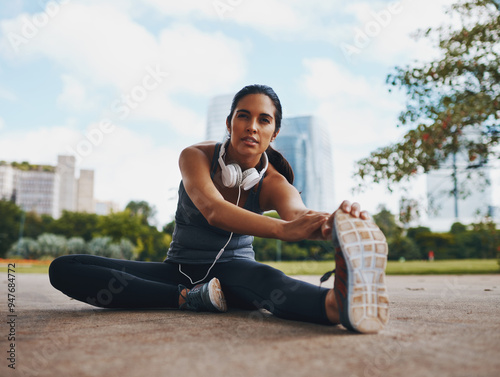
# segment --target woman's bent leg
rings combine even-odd
[[[157,262],[144,262],[120,260],[88,255],[68,255],[55,259],[51,264],[49,270],[50,282],[56,289],[77,300],[96,306],[108,308],[178,308],[178,285],[175,281],[178,274],[174,267],[170,264]]]

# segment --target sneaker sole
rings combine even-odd
[[[347,301],[344,305],[347,309],[345,313],[352,328],[360,333],[376,333],[383,329],[389,320],[389,303],[385,279],[385,271],[387,263],[388,246],[384,234],[372,220],[363,220],[339,211],[335,217],[335,233],[348,270],[347,279]]]
[[[226,312],[227,310],[227,306],[225,298],[221,288],[220,282],[217,278],[213,278],[209,283],[209,295],[211,303],[218,311],[222,312]]]

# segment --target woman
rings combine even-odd
[[[281,127],[282,109],[279,99],[271,88],[261,85],[249,85],[236,94],[226,121],[229,139],[226,143],[205,142],[186,148],[180,155],[179,164],[182,176],[173,238],[166,260],[162,263],[117,260],[87,255],[62,256],[52,262],[49,272],[52,285],[69,296],[96,306],[112,308],[176,308],[201,311],[225,312],[228,306],[247,309],[266,308],[278,317],[324,324],[342,324],[348,329],[364,333],[379,332],[388,320],[388,302],[384,279],[387,249],[384,236],[358,204],[344,201],[334,214],[312,211],[306,208],[297,190],[292,185],[294,172],[283,156],[271,148],[270,144],[278,135]],[[333,239],[336,246],[336,276],[334,289],[326,289],[290,278],[280,271],[255,261],[252,246],[253,236],[295,241],[306,239]],[[276,210],[281,219],[261,215],[267,210]],[[333,271],[321,278],[326,280]]]

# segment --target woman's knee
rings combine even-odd
[[[61,256],[57,258],[52,261],[49,267],[49,279],[52,285],[56,288],[60,287],[65,280],[64,275],[69,274],[70,265],[75,263],[74,255],[64,255],[66,256]]]

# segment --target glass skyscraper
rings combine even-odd
[[[273,145],[289,162],[294,170],[295,178],[294,186],[298,189],[306,206],[311,209],[330,212],[334,210],[335,204],[333,181],[333,163],[330,136],[326,129],[316,117],[312,116],[283,118],[281,130]]]
[[[330,136],[323,124],[316,117],[310,116],[283,118],[280,133],[273,145],[290,163],[295,175],[294,186],[298,189],[305,204],[309,209],[331,212],[335,209],[333,178],[333,163]],[[232,95],[216,96],[210,101],[207,116],[206,140],[223,141],[226,135],[225,121],[230,110]]]
[[[209,104],[207,115],[207,126],[206,131],[205,140],[217,141],[222,142],[227,134],[226,127],[226,119],[229,114],[233,95],[223,95],[212,98]]]

